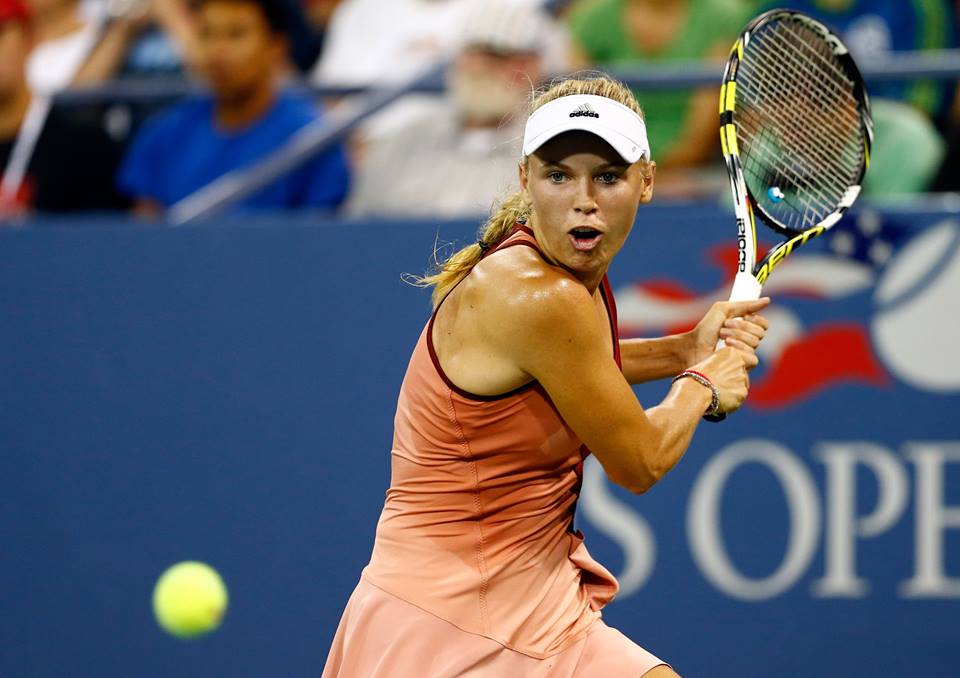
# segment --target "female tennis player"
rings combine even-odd
[[[630,232],[639,204],[651,200],[654,173],[640,107],[626,87],[605,77],[564,80],[537,96],[526,126],[519,175],[521,190],[502,204],[483,229],[480,241],[456,253],[425,283],[433,285],[435,309],[412,354],[399,397],[392,454],[392,481],[378,526],[372,557],[344,611],[323,674],[326,678],[585,677],[662,678],[677,675],[665,663],[602,621],[600,609],[613,598],[619,585],[613,575],[590,557],[573,522],[585,455],[594,453],[612,481],[636,493],[644,493],[680,460],[703,414],[736,410],[747,395],[747,370],[757,364],[755,352],[768,324],[758,313],[769,301],[715,304],[691,333],[658,339],[618,341],[615,306],[605,273]],[[662,403],[645,411],[629,384],[678,375]],[[714,351],[719,337],[727,347]]]

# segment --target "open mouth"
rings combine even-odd
[[[603,235],[599,230],[588,227],[578,227],[571,230],[569,234],[574,247],[580,251],[590,251],[598,245]]]

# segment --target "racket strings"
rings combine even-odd
[[[843,179],[832,170],[830,160],[817,153],[814,149],[806,149],[806,153],[794,155],[792,163],[780,164],[782,151],[780,148],[783,135],[765,129],[763,120],[755,120],[758,129],[754,134],[756,138],[753,148],[758,152],[745,154],[745,170],[750,171],[762,181],[764,186],[783,188],[781,179],[786,179],[788,184],[804,188],[823,201],[828,203],[835,197],[814,178],[814,160],[820,172],[825,172],[834,182]],[[801,140],[794,140],[795,145],[801,143]],[[816,156],[808,160],[805,155]],[[749,148],[749,138],[744,144]]]
[[[757,128],[768,132],[765,142],[776,138],[776,132],[787,141],[788,149],[796,154],[795,161],[809,161],[835,181],[844,180],[844,173],[838,171],[830,151],[845,150],[841,147],[829,149],[820,144],[810,143],[808,131],[831,126],[837,121],[830,113],[843,111],[835,99],[829,100],[824,97],[825,88],[819,85],[813,73],[795,60],[790,52],[784,50],[784,55],[793,62],[787,65],[803,77],[799,87],[812,93],[812,97],[794,98],[799,100],[789,104],[795,107],[799,106],[803,119],[803,126],[769,128],[764,124]],[[773,68],[774,64],[764,63],[764,59],[758,59],[755,63],[760,71],[757,81],[761,84],[761,89],[768,99],[775,100],[782,97],[783,92],[772,84],[777,76]],[[771,151],[777,151],[780,144],[763,143],[758,146],[761,152],[767,153],[767,162]],[[767,123],[768,111],[759,109],[755,112],[763,114],[755,117],[757,123]],[[854,154],[847,152],[847,161],[855,163],[860,161]],[[803,167],[806,174],[814,167]],[[784,65],[779,60],[777,65]]]
[[[780,31],[773,31],[767,36],[781,51],[779,55],[790,60],[791,73],[804,75],[805,92],[810,100],[825,104],[824,111],[830,115],[840,115],[854,130],[860,125],[856,109],[856,103],[851,93],[852,82],[832,61],[833,55],[823,41],[806,28],[808,35],[802,35],[793,27],[788,24],[780,24]],[[822,76],[831,76],[832,83],[825,83]],[[815,47],[820,47],[822,51],[818,51]],[[825,72],[822,67],[829,67]]]
[[[819,60],[819,64],[828,66],[833,76],[834,88],[815,87],[809,92],[815,100],[823,104],[832,105],[829,112],[840,115],[856,132],[860,123],[855,100],[851,93],[853,84],[849,77],[839,69],[831,59],[832,52],[825,54],[817,50],[794,32],[788,30],[781,33],[774,33],[771,37],[781,45],[785,54],[794,59],[794,63],[800,62],[815,70],[817,64],[811,61],[810,55]],[[823,47],[822,41],[818,41],[818,45]],[[789,51],[792,46],[797,51]],[[833,98],[828,98],[828,94],[833,94]],[[859,160],[854,153],[854,159]]]
[[[803,113],[804,125],[787,128],[770,126],[768,110],[756,109],[761,115],[754,116],[759,130],[763,130],[756,148],[760,151],[756,168],[747,163],[750,170],[762,169],[767,171],[755,172],[769,186],[786,178],[805,190],[819,202],[831,203],[825,207],[832,210],[840,194],[826,190],[824,183],[813,178],[826,178],[835,183],[844,178],[831,156],[836,147],[829,149],[810,142],[808,130],[823,128],[832,124],[829,112],[837,110],[836,102],[828,100],[823,104],[824,97],[820,96],[820,105],[815,105],[818,98],[814,96],[788,102],[793,109],[792,114]],[[815,76],[810,60],[803,61],[792,52],[785,50],[781,43],[776,46],[782,51],[787,61],[757,58],[752,62],[745,60],[744,65],[752,63],[758,66],[757,82],[762,84],[760,94],[768,101],[780,101],[781,110],[784,105],[782,87],[775,86],[785,69],[795,71],[799,76],[799,87],[820,94],[827,90]],[[816,219],[816,210],[807,199],[800,216],[803,226]],[[784,166],[776,173],[777,158],[789,154],[793,166]],[[791,200],[786,203],[796,211],[796,202]],[[759,54],[769,56],[770,50],[761,50]],[[749,132],[745,137],[745,145],[749,147]],[[845,190],[847,182],[841,182],[840,190]],[[823,115],[825,109],[829,115]]]
[[[746,152],[744,158],[744,166],[758,181],[755,185],[784,189],[790,186],[802,188],[822,203],[834,207],[838,195],[824,187],[822,182],[812,177],[816,176],[814,166],[836,183],[842,183],[843,178],[833,172],[830,160],[812,149],[806,149],[805,153],[794,154],[792,163],[782,163],[779,147],[782,134],[777,134],[764,128],[763,121],[757,121],[757,140],[752,147],[759,152]],[[787,199],[788,194],[784,194],[788,206],[795,208],[799,207],[794,200]],[[751,143],[748,138],[744,146]],[[795,139],[794,144],[801,143]],[[807,159],[805,155],[814,156]]]
[[[863,160],[861,122],[852,82],[838,63],[831,47],[814,30],[795,22],[779,21],[764,27],[752,35],[739,66],[735,113],[742,165],[751,193],[776,220],[792,230],[805,230],[835,210],[849,187],[856,183]],[[779,199],[767,197],[767,189],[777,188],[781,195]]]
[[[835,82],[847,85],[850,81],[847,75],[835,62],[833,51],[822,38],[810,29],[797,24],[781,23],[778,30],[772,31],[767,36],[773,39],[781,41],[781,46],[785,43],[799,51],[794,54],[803,58],[809,62],[816,60],[817,64],[808,64],[815,69],[822,69],[832,75]]]

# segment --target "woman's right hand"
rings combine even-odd
[[[749,380],[746,365],[739,351],[729,346],[717,350],[705,359],[689,368],[704,375],[718,388],[720,396],[719,412],[724,413],[732,412],[739,408],[747,397],[749,386]]]

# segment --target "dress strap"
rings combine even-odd
[[[615,363],[622,369],[622,365],[619,338],[619,330],[616,303],[612,288],[607,275],[604,275],[601,284],[601,294],[607,309],[611,330]]]
[[[493,253],[509,247],[520,245],[528,246],[536,250],[542,257],[542,253],[531,229],[524,224],[517,222],[509,233],[497,243],[484,252],[481,258],[485,258]]]

